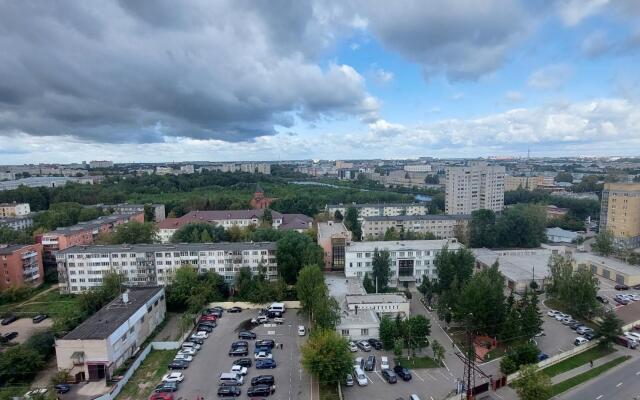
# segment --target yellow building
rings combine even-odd
[[[602,195],[600,222],[600,231],[608,230],[612,233],[617,244],[628,247],[640,247],[640,183],[629,184],[621,183],[606,183]]]

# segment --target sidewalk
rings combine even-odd
[[[592,368],[589,363],[588,363],[581,366],[571,370],[565,372],[555,376],[551,378],[552,384],[556,384],[588,371]],[[617,351],[603,357],[593,360],[593,368],[604,364],[623,355],[624,355],[625,351]]]

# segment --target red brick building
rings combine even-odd
[[[250,202],[251,209],[264,209],[268,208],[275,199],[266,197],[263,190],[260,185],[257,185],[255,193],[253,198]]]
[[[8,245],[4,247],[0,247],[0,292],[12,287],[31,286],[39,286],[44,281],[44,275],[42,253],[42,244],[33,244],[31,245]]]

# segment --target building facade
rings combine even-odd
[[[94,160],[89,162],[89,166],[91,169],[95,169],[112,168],[114,165],[113,161],[103,160]]]
[[[385,232],[392,227],[397,232],[431,233],[439,239],[455,238],[458,234],[466,232],[471,215],[432,215],[410,215],[388,216],[378,216],[364,217],[362,220],[362,227],[363,237],[374,240],[379,239],[383,239]]]
[[[4,247],[0,247],[0,290],[4,291],[9,288],[13,288],[27,286],[39,286],[44,281],[44,275],[41,244],[33,244],[31,245],[9,245]]]
[[[270,281],[277,279],[276,242],[256,242],[251,243],[163,244],[148,244],[103,246],[99,245],[89,246],[76,246],[57,252],[56,257],[61,293],[80,293],[92,288],[101,286],[103,274],[112,271],[122,274],[129,286],[163,286],[170,283],[177,269],[185,265],[192,265],[201,273],[208,271],[216,272],[231,284],[241,267],[248,267],[254,273],[264,273]]]
[[[447,215],[468,214],[481,209],[487,209],[499,213],[504,207],[504,186],[505,166],[490,166],[487,162],[475,161],[470,161],[467,166],[454,166],[446,168],[445,210]]]
[[[31,212],[30,209],[30,205],[27,203],[0,203],[0,218],[9,217],[23,216],[27,215]]]
[[[358,211],[358,216],[361,221],[364,217],[381,216],[417,215],[423,215],[428,213],[428,206],[423,203],[386,203],[373,204],[366,203],[362,204],[346,204],[326,205],[325,210],[333,215],[337,210],[344,216],[348,208],[353,207]]]
[[[389,285],[394,287],[400,283],[420,283],[424,274],[434,280],[437,276],[434,260],[437,254],[446,246],[451,250],[456,250],[463,247],[455,238],[445,240],[419,240],[352,242],[347,245],[345,251],[345,277],[364,279],[365,272],[371,275],[372,269],[372,261],[375,249],[389,251],[391,258],[391,274]]]
[[[260,185],[258,185],[255,192],[253,197],[250,202],[251,209],[265,209],[269,207],[274,200],[274,199],[265,196],[264,191]]]
[[[606,183],[603,190],[602,195],[600,219],[600,231],[610,231],[613,235],[617,245],[631,248],[640,247],[640,183],[627,184],[621,183]]]
[[[67,370],[76,382],[110,380],[116,370],[137,352],[154,330],[164,319],[166,315],[165,289],[157,286],[147,288],[130,288],[124,293],[109,303],[73,330],[60,339],[56,339],[55,344],[57,366],[59,371]]]
[[[108,210],[113,210],[114,213],[121,214],[133,214],[144,213],[146,207],[151,207],[155,222],[159,222],[163,221],[166,217],[165,204],[138,204],[120,203],[118,204],[99,204],[95,206]]]
[[[10,217],[0,218],[0,226],[5,226],[10,228],[14,230],[21,230],[26,229],[33,226],[33,214],[23,215],[25,216],[14,217]]]
[[[345,266],[345,249],[346,245],[352,238],[352,234],[342,222],[327,221],[329,222],[319,222],[317,225],[317,239],[318,245],[322,247],[324,256],[324,266],[325,270],[344,270]]]

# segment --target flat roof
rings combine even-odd
[[[147,252],[162,252],[175,250],[198,251],[220,250],[229,251],[254,250],[276,250],[276,242],[220,242],[218,243],[197,243],[137,244],[105,245],[76,245],[57,252],[57,254],[96,253]]]
[[[410,203],[371,203],[349,204],[350,203],[345,204],[339,203],[341,204],[328,204],[325,208],[346,208],[353,207],[357,208],[372,207],[399,207],[416,206],[427,207],[426,203],[412,202]]]
[[[0,255],[9,255],[14,253],[14,252],[26,247],[33,246],[35,245],[31,244],[12,244],[10,245],[4,246],[0,246]]]
[[[318,228],[318,234],[319,238],[326,238],[331,237],[337,234],[349,232],[344,223],[340,222],[320,222],[317,224]]]
[[[441,249],[446,246],[452,249],[457,249],[463,246],[454,239],[442,239],[440,240],[413,240],[391,241],[375,241],[353,242],[348,243],[344,250],[349,252],[358,251],[373,251],[377,248],[381,250],[387,250],[391,251],[420,249],[437,250]]]
[[[613,258],[599,256],[591,253],[576,252],[572,255],[578,264],[586,262],[590,262],[597,265],[628,275],[640,275],[640,266],[634,266]]]
[[[640,319],[640,302],[635,301],[625,305],[615,308],[615,313],[617,317],[623,321],[623,326],[627,324],[634,323]]]
[[[79,232],[85,230],[92,230],[98,228],[103,225],[120,221],[128,220],[131,218],[131,214],[110,214],[112,215],[102,216],[90,221],[81,222],[71,226],[58,228],[53,231],[47,232],[43,235],[58,234],[66,234]]]
[[[510,254],[502,254],[498,251],[496,251],[484,249],[472,249],[477,261],[487,266],[493,265],[498,260],[499,270],[507,279],[515,281],[532,280],[530,279],[541,280],[547,278],[550,274],[548,266],[549,259],[552,254],[551,250],[543,249],[534,249],[529,252],[526,251],[519,253],[515,251],[506,250],[505,252]]]
[[[347,304],[361,304],[384,303],[406,303],[410,301],[402,294],[390,293],[380,293],[378,294],[349,294],[345,296]]]
[[[364,216],[362,220],[369,221],[400,221],[423,220],[471,220],[471,215],[467,214],[452,215],[432,214],[427,214],[425,215],[411,215],[389,216]]]
[[[133,287],[128,289],[129,295],[129,303],[123,303],[121,295],[106,305],[61,339],[62,340],[102,340],[107,338],[117,329],[159,292],[164,291],[164,287],[151,287],[141,288]]]

